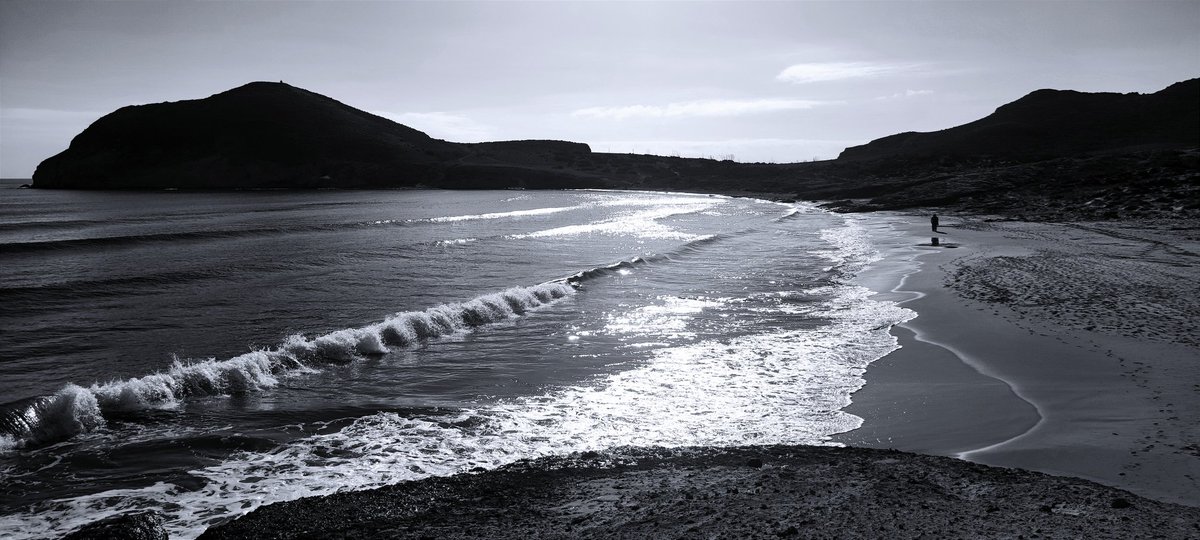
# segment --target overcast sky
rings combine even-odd
[[[772,3],[610,2],[77,2],[0,0],[0,177],[29,177],[40,161],[65,149],[73,136],[101,116],[124,105],[200,98],[256,80],[285,81],[452,141],[546,138],[587,142],[597,151],[733,157],[739,161],[794,161],[834,157],[845,147],[897,132],[938,130],[974,120],[1037,88],[1149,93],[1200,74],[1200,1],[1073,2],[776,2]]]

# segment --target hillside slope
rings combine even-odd
[[[1053,158],[1084,153],[1192,148],[1200,146],[1200,78],[1177,83],[1152,94],[1087,93],[1068,90],[1037,90],[1011,103],[1001,106],[992,114],[979,120],[940,131],[926,133],[908,132],[888,136],[843,151],[838,160],[863,160],[889,158],[913,158],[939,156],[994,156],[1026,160]]]
[[[124,107],[98,120],[73,139],[67,150],[42,162],[33,176],[35,187],[103,188],[255,188],[314,187],[325,184],[321,178],[342,178],[349,187],[420,176],[441,161],[446,144],[421,132],[353,108],[329,98],[281,83],[255,82],[203,99]]]
[[[35,188],[112,189],[164,189],[364,188],[446,184],[447,170],[464,183],[474,182],[473,171],[480,167],[494,175],[514,158],[529,170],[552,160],[554,155],[589,152],[587,145],[555,141],[525,141],[471,145],[453,143],[432,138],[420,131],[346,105],[328,97],[282,83],[255,82],[202,99],[124,107],[99,119],[73,139],[68,149],[40,163],[33,177]],[[572,184],[571,175],[550,175],[559,182]]]

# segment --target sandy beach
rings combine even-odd
[[[862,219],[878,233],[885,260],[861,276],[862,284],[918,312],[918,317],[893,329],[902,348],[868,367],[866,386],[854,395],[849,411],[866,419],[861,429],[837,437],[847,444],[955,456],[975,462],[1089,479],[1155,499],[1200,506],[1200,431],[1192,420],[1200,415],[1200,351],[1196,345],[1195,321],[1200,313],[1200,272],[1195,265],[1200,251],[1196,227],[1178,223],[1108,223],[1052,224],[989,221],[976,217],[943,216],[939,247],[932,247],[927,214],[881,214]]]

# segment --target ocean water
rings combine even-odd
[[[53,537],[105,516],[149,507],[165,514],[172,537],[192,538],[211,525],[273,502],[502,465],[522,458],[631,445],[831,444],[829,436],[857,428],[862,420],[843,411],[868,364],[897,347],[888,327],[914,316],[909,310],[873,298],[851,280],[877,256],[857,218],[826,213],[812,206],[707,195],[605,191],[358,191],[209,193],[99,193],[1,189],[0,211],[0,531],[12,538]]]

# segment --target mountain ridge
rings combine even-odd
[[[903,132],[847,149],[837,160],[784,164],[744,163],[723,160],[593,152],[585,143],[539,140],[457,143],[437,139],[415,129],[347,105],[332,98],[282,83],[254,82],[201,99],[123,107],[98,120],[73,139],[68,149],[43,161],[34,174],[33,187],[72,189],[175,189],[194,190],[436,187],[453,189],[566,188],[646,189],[734,193],[829,201],[828,206],[844,211],[932,207],[1056,219],[1075,217],[1200,215],[1200,79],[1189,79],[1151,94],[1086,93],[1067,90],[1037,90],[973,122],[930,133]]]
[[[1155,93],[1090,93],[1071,90],[1040,89],[999,107],[990,115],[966,124],[932,132],[905,132],[876,139],[863,145],[848,148],[839,155],[839,160],[858,160],[903,157],[926,157],[936,155],[1011,157],[1025,159],[1058,157],[1069,154],[1130,150],[1178,149],[1200,146],[1200,77],[1173,84]]]

